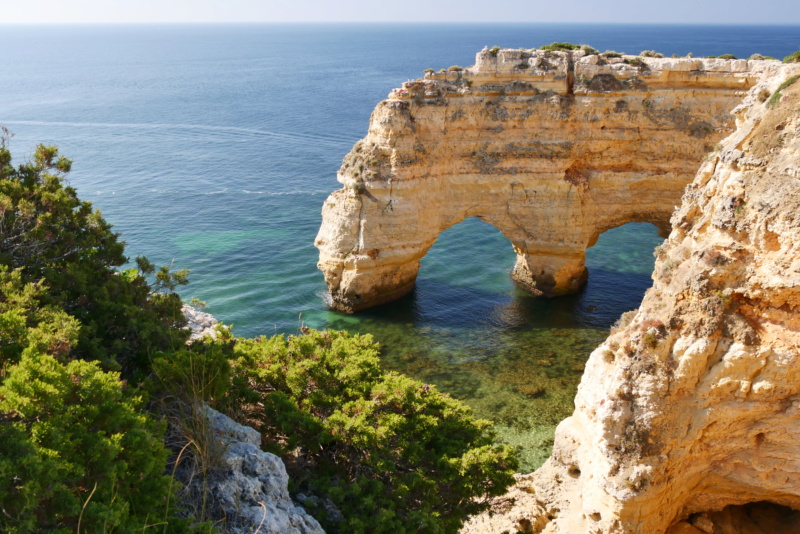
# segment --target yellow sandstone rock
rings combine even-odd
[[[518,256],[512,277],[535,295],[554,296],[577,291],[586,280],[585,251],[605,231],[632,221],[653,222],[666,236],[671,215],[704,157],[734,128],[730,112],[766,70],[777,62],[715,59],[609,58],[577,51],[482,50],[472,68],[429,74],[423,79],[404,83],[374,109],[366,138],[358,142],[344,160],[337,179],[345,186],[324,202],[322,225],[316,240],[322,269],[335,308],[348,313],[396,299],[412,290],[422,259],[442,231],[469,217],[477,217],[499,229],[510,240]]]
[[[509,524],[523,531],[570,534],[593,533],[711,533],[800,532],[800,491],[800,215],[800,82],[785,88],[780,99],[765,100],[782,82],[800,73],[800,65],[773,64],[765,69],[763,79],[734,111],[737,128],[702,165],[671,219],[672,232],[658,251],[652,286],[637,312],[626,314],[605,342],[591,354],[576,399],[575,413],[558,426],[552,457],[536,473],[522,477],[513,492],[524,497],[503,511],[501,498],[495,504],[495,514],[475,518],[464,528],[463,533],[512,531]]]

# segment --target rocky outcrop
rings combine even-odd
[[[477,55],[475,67],[428,74],[395,90],[373,111],[368,133],[345,158],[337,178],[344,186],[324,202],[322,226],[315,242],[320,251],[319,264],[331,293],[333,307],[347,313],[396,299],[412,290],[423,257],[442,231],[469,217],[477,217],[497,227],[510,241],[518,256],[512,277],[536,295],[553,296],[576,291],[586,281],[585,252],[604,231],[632,221],[652,222],[667,235],[669,218],[704,157],[734,128],[730,111],[774,61],[609,57],[577,51],[484,50]]]
[[[652,286],[638,310],[625,314],[606,341],[591,354],[577,395],[574,415],[559,424],[552,456],[538,472],[521,478],[515,492],[524,497],[493,516],[476,517],[464,532],[501,532],[510,525],[530,532],[569,533],[651,533],[800,532],[800,467],[800,225],[800,82],[783,89],[782,96],[768,99],[783,81],[800,74],[800,65],[775,65],[735,111],[737,128],[703,164],[672,217],[670,236],[658,250]]]
[[[248,534],[256,532],[264,534],[325,534],[317,521],[291,500],[288,491],[288,476],[281,458],[261,450],[261,436],[256,430],[239,424],[213,409],[205,408],[212,434],[220,446],[219,465],[205,477],[193,477],[188,481],[187,494],[195,496],[193,501],[207,503],[202,507],[212,516],[219,531],[231,534]]]
[[[216,338],[216,330],[218,323],[217,319],[211,314],[202,311],[189,305],[184,304],[181,309],[182,313],[187,320],[187,324],[186,328],[191,331],[190,337],[188,341],[189,343],[207,336],[212,338]]]

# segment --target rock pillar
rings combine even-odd
[[[555,297],[577,292],[587,280],[588,272],[585,266],[585,250],[581,249],[568,254],[526,253],[518,253],[516,263],[512,272],[512,279],[534,295],[546,297]]]

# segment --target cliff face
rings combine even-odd
[[[604,533],[800,532],[799,515],[777,504],[800,511],[800,260],[800,82],[782,90],[782,98],[763,102],[782,82],[800,73],[800,65],[774,66],[735,111],[737,128],[700,168],[673,217],[670,237],[658,250],[652,285],[638,311],[627,313],[607,340],[591,354],[578,392],[574,414],[558,426],[552,458],[535,474],[520,477],[516,504],[498,502],[498,516],[476,518],[465,531],[500,532],[505,528],[520,528],[535,532]]]
[[[320,265],[337,309],[349,312],[396,299],[412,289],[422,258],[442,231],[468,217],[477,217],[497,227],[511,242],[518,256],[512,276],[536,295],[552,296],[576,291],[585,281],[584,253],[604,231],[632,221],[647,221],[667,232],[671,213],[706,154],[734,127],[730,111],[773,62],[709,59],[608,58],[576,52],[485,50],[477,54],[476,65],[465,70],[425,75],[425,79],[405,83],[375,108],[367,136],[347,155],[337,177],[345,188],[332,194],[323,205],[323,222],[315,244],[320,250]]]

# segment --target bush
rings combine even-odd
[[[782,96],[782,90],[788,87],[793,84],[800,78],[800,74],[789,78],[782,83],[776,90],[769,99],[766,104],[770,108],[775,108],[778,104]]]
[[[795,52],[787,56],[783,59],[783,63],[791,63],[800,62],[800,49]]]
[[[602,55],[607,58],[618,58],[623,56],[623,54],[619,52],[611,50],[606,50]]]
[[[183,529],[186,523],[174,518],[172,479],[164,474],[168,454],[163,442],[164,426],[145,415],[143,399],[128,390],[120,376],[145,383],[159,396],[154,406],[185,421],[182,438],[197,442],[208,437],[198,415],[202,402],[239,408],[240,420],[254,423],[286,459],[297,489],[332,500],[347,515],[344,523],[327,522],[330,532],[455,532],[465,517],[486,507],[483,497],[500,494],[512,481],[517,462],[513,449],[493,446],[489,421],[474,419],[465,406],[429,386],[379,368],[378,348],[368,336],[312,331],[287,339],[235,340],[228,334],[187,347],[177,286],[186,282],[186,272],[157,268],[144,258],[136,259],[136,268],[117,271],[126,261],[122,243],[106,221],[63,180],[72,165],[53,147],[39,146],[31,162],[13,168],[6,135],[0,136],[0,452],[0,532],[134,532],[156,526],[170,532]],[[213,463],[214,450],[198,445],[195,462]]]
[[[737,57],[735,55],[731,54],[723,54],[717,57],[720,59],[737,59]]]
[[[580,45],[580,50],[584,51],[587,55],[595,55],[600,54],[598,50],[588,45],[584,44],[585,45]]]
[[[9,272],[7,266],[0,265],[0,330],[3,334],[0,338],[0,381],[9,366],[18,363],[24,354],[46,352],[58,358],[63,358],[68,355],[77,341],[80,326],[79,322],[58,308],[42,305],[41,300],[46,294],[46,286],[42,283],[33,283],[23,284],[20,270]]]
[[[629,59],[628,58],[624,59],[624,63],[634,66],[642,70],[649,70],[649,66],[647,64],[644,60],[637,56]]]
[[[660,53],[653,50],[645,50],[640,53],[640,56],[654,58],[662,58],[665,56],[664,55]]]
[[[474,419],[467,407],[428,385],[394,373],[384,373],[379,366],[378,347],[369,336],[307,330],[300,336],[237,340],[235,373],[246,377],[256,393],[242,389],[250,419],[286,460],[295,490],[330,498],[346,517],[344,523],[331,522],[322,509],[312,510],[329,532],[456,532],[466,517],[485,508],[483,497],[501,494],[512,481],[517,462],[514,449],[493,446],[489,421]]]
[[[153,267],[145,258],[137,259],[137,267],[120,272],[114,269],[126,263],[122,242],[91,204],[78,199],[76,191],[63,182],[72,162],[60,155],[55,147],[38,146],[31,161],[14,168],[8,146],[9,132],[0,126],[0,356],[0,532],[73,532],[138,531],[159,524],[162,531],[181,530],[187,522],[173,518],[171,478],[165,475],[167,452],[163,443],[164,428],[143,412],[143,399],[128,392],[118,373],[104,370],[123,369],[128,379],[144,379],[150,371],[150,359],[157,351],[183,346],[189,334],[179,329],[184,323],[175,286],[186,282],[186,272]]]
[[[459,72],[464,70],[463,68],[457,65],[451,65],[447,70],[451,72]]]
[[[142,399],[127,392],[117,373],[103,372],[95,362],[73,361],[63,364],[48,354],[28,355],[10,369],[7,378],[0,387],[0,444],[0,500],[3,512],[0,516],[0,529],[4,532],[30,532],[34,531],[75,532],[79,525],[82,532],[138,532],[148,526],[162,523],[170,516],[171,478],[163,475],[168,454],[161,440],[164,428],[142,413]]]
[[[177,328],[185,324],[181,311],[181,299],[171,290],[186,281],[186,271],[171,272],[164,266],[158,272],[144,257],[139,262],[140,271],[128,270],[120,276],[115,269],[125,263],[124,245],[91,203],[79,200],[74,189],[63,184],[73,162],[59,155],[56,147],[38,146],[31,162],[13,167],[5,136],[0,145],[0,264],[20,271],[23,283],[45,283],[49,290],[41,298],[41,304],[62,309],[81,323],[78,342],[73,348],[73,353],[84,359],[102,361],[107,368],[116,370],[124,366],[130,371],[148,369],[150,356],[156,351],[181,346],[188,334]],[[154,284],[148,284],[146,276],[155,276]]]
[[[582,46],[580,45],[564,42],[553,42],[552,44],[546,45],[540,47],[541,50],[552,51],[569,51],[578,49]]]
[[[497,56],[500,50],[500,47],[498,46],[494,46],[490,49],[489,50],[489,54],[494,57],[498,57]]]

